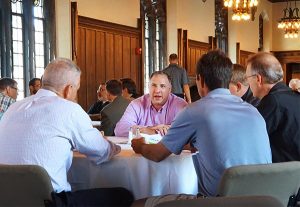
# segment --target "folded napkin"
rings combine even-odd
[[[156,134],[152,135],[141,133],[141,137],[144,137],[145,138],[145,142],[148,144],[155,144],[159,142],[160,140],[161,142],[162,136],[160,134]]]

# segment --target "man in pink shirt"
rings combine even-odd
[[[171,83],[170,79],[167,74],[161,71],[156,71],[151,75],[150,79],[149,88],[150,92],[137,99],[134,100],[130,103],[121,119],[117,124],[114,132],[116,136],[127,137],[131,126],[134,129],[139,128],[141,133],[151,134],[160,133],[161,135],[165,135],[175,117],[187,104],[185,100],[176,96],[171,93]]]

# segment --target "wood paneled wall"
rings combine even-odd
[[[178,29],[178,51],[179,65],[186,69],[189,76],[193,76],[194,77],[196,73],[196,65],[198,60],[202,55],[207,53],[210,50],[215,49],[216,41],[217,40],[213,37],[208,37],[208,43],[188,39],[188,31],[186,30]]]
[[[86,111],[89,107],[89,106],[97,100],[96,91],[100,83],[105,82],[111,79],[130,78],[136,82],[139,94],[141,92],[142,80],[142,75],[141,54],[138,52],[141,47],[140,34],[141,29],[115,24],[80,16],[78,17],[77,52],[77,65],[82,69],[81,82],[81,86],[78,95],[78,102]]]
[[[250,56],[254,54],[255,54],[255,53],[243,50],[240,49],[240,43],[236,43],[236,62],[241,65],[245,67],[245,69],[247,65],[247,61]]]
[[[278,59],[282,66],[284,73],[284,81],[288,84],[291,78],[300,78],[300,72],[299,74],[300,68],[300,50],[296,50],[298,51],[273,51],[273,53],[277,59]]]
[[[211,51],[211,44],[197,41],[192,40],[188,40],[188,44],[187,61],[187,72],[189,76],[195,76],[196,74],[196,65],[199,59],[202,55],[207,53],[210,49]]]

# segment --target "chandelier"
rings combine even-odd
[[[293,9],[291,5],[292,4],[291,1],[287,0],[287,5],[285,9],[283,11],[284,15],[283,16],[278,22],[278,28],[283,29],[285,33],[284,37],[287,38],[297,38],[300,25],[299,10],[297,7],[296,2],[296,0],[295,1],[295,6]]]
[[[251,9],[253,8],[257,8],[258,2],[258,0],[224,0],[224,6],[228,8],[233,8],[233,11],[232,20],[239,20],[237,21],[244,20],[249,20],[251,16]]]

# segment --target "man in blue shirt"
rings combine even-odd
[[[269,141],[265,123],[263,118],[255,108],[238,97],[230,94],[228,89],[232,73],[232,63],[228,57],[221,51],[211,51],[201,57],[197,65],[196,83],[198,88],[198,91],[202,98],[188,106],[177,116],[168,132],[158,144],[151,145],[143,143],[143,139],[136,139],[132,141],[132,146],[135,152],[141,154],[148,159],[159,162],[167,157],[172,153],[179,155],[186,144],[190,144],[197,152],[193,157],[195,169],[198,176],[200,190],[199,191],[202,195],[209,196],[216,196],[218,185],[224,170],[232,166],[241,165],[271,163],[271,153]],[[158,204],[154,202],[146,200],[146,203]]]

